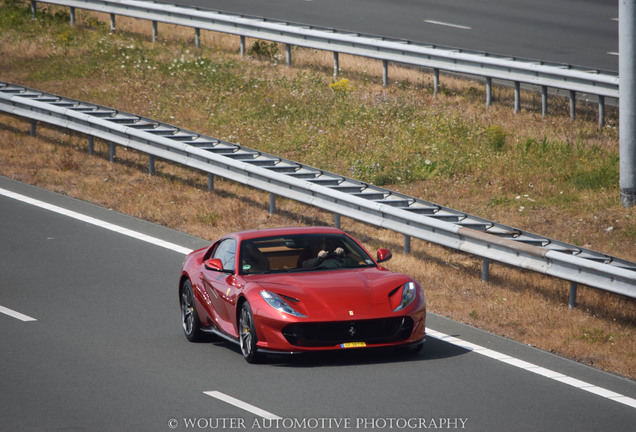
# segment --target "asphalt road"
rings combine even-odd
[[[195,6],[208,9],[217,10],[386,37],[398,38],[443,46],[572,65],[618,72],[618,0],[610,0],[385,0],[161,0],[168,3]]]
[[[188,343],[181,331],[176,281],[185,250],[207,245],[207,241],[0,177],[0,389],[0,431],[110,431],[231,430],[290,430],[297,429],[330,430],[382,430],[459,429],[475,431],[600,431],[632,431],[636,416],[636,383],[434,315],[429,315],[428,328],[437,337],[430,337],[421,353],[410,356],[387,351],[344,351],[292,357],[274,357],[264,364],[248,365],[236,347],[225,342]],[[460,338],[447,341],[442,334]],[[472,351],[457,345],[472,344]]]

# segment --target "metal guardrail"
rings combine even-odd
[[[151,1],[125,0],[46,0],[41,2],[71,7],[71,22],[75,21],[75,8],[91,10],[111,14],[111,28],[114,28],[115,16],[119,15],[153,21],[153,40],[156,39],[158,22],[196,28],[196,44],[198,45],[200,29],[237,35],[241,36],[241,53],[245,52],[245,37],[271,41],[286,44],[287,65],[291,63],[291,45],[334,52],[334,76],[338,70],[338,53],[383,60],[383,84],[388,85],[388,61],[433,69],[435,76],[435,92],[439,82],[439,70],[486,78],[486,103],[490,105],[492,98],[492,80],[496,79],[515,83],[515,112],[520,110],[520,83],[540,86],[542,90],[542,112],[547,113],[547,88],[554,88],[570,91],[570,115],[574,117],[576,92],[599,96],[599,125],[604,124],[604,97],[619,98],[618,75],[607,71],[585,69],[565,64],[551,63],[493,55],[488,53],[446,48],[403,40],[343,32],[334,29],[300,25],[274,20],[173,5]],[[30,0],[35,14],[37,1]]]
[[[270,207],[276,195],[304,203],[334,213],[337,226],[341,215],[404,234],[406,249],[413,237],[472,254],[484,258],[484,274],[490,260],[533,271],[570,281],[570,306],[574,304],[577,284],[582,284],[636,299],[636,263],[575,246],[493,222],[465,213],[252,149],[115,109],[71,99],[9,83],[0,82],[0,111],[31,120],[34,135],[36,121],[87,134],[91,149],[94,136],[111,143],[111,159],[117,144],[149,154],[151,171],[156,157],[206,172],[211,176],[217,175],[270,193]]]

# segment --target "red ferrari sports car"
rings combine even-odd
[[[186,338],[191,341],[200,340],[205,333],[211,333],[240,345],[243,356],[249,363],[256,362],[264,353],[296,353],[305,351],[387,346],[401,346],[413,351],[419,351],[424,343],[426,308],[425,297],[421,286],[409,276],[392,272],[377,264],[391,259],[390,249],[379,249],[375,259],[354,239],[339,229],[316,227],[282,228],[241,232],[226,235],[210,246],[190,253],[185,259],[179,281],[179,294],[182,323]]]

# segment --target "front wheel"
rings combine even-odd
[[[253,315],[249,303],[245,302],[241,308],[239,318],[239,338],[241,351],[245,359],[248,363],[256,363],[261,358],[257,350],[257,339],[253,317]]]
[[[408,354],[412,355],[417,354],[422,351],[423,345],[424,347],[424,343],[423,342],[418,344],[403,346],[399,346],[395,347],[396,351],[399,353]]]
[[[180,296],[181,320],[185,335],[188,340],[192,342],[196,342],[202,340],[204,335],[201,329],[201,324],[196,311],[196,307],[192,287],[190,281],[186,280],[182,284]]]

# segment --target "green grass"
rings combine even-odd
[[[399,89],[386,89],[378,93],[367,80],[353,82],[346,78],[336,82],[326,75],[300,70],[294,75],[264,76],[257,59],[275,60],[280,53],[276,44],[256,41],[247,52],[256,60],[240,61],[212,48],[195,49],[184,42],[151,44],[143,36],[109,31],[103,23],[88,15],[80,15],[80,25],[70,27],[67,13],[41,6],[34,21],[27,2],[5,0],[0,11],[1,36],[6,43],[28,37],[41,37],[42,54],[1,65],[5,68],[24,68],[31,83],[98,79],[101,85],[83,87],[84,98],[123,109],[122,99],[130,110],[168,122],[175,122],[174,112],[197,110],[195,121],[225,139],[379,185],[404,185],[436,179],[470,178],[475,191],[492,181],[496,173],[508,173],[511,179],[501,190],[501,197],[488,199],[488,206],[508,205],[511,196],[519,193],[519,185],[528,184],[545,191],[556,185],[555,190],[615,190],[618,183],[618,153],[613,147],[587,146],[585,134],[572,140],[522,135],[503,124],[484,124],[479,118],[465,115],[461,107],[450,109],[430,104],[430,93],[405,84]],[[478,100],[483,96],[481,89],[470,86],[462,91],[445,90],[449,95]],[[543,198],[554,204],[563,196],[545,192]],[[145,90],[133,95],[122,95],[143,85]],[[104,89],[109,81],[118,85]]]

